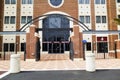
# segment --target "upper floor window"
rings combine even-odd
[[[79,0],[79,4],[89,4],[90,2],[90,0]]]
[[[32,4],[33,2],[33,0],[22,0],[22,4]]]
[[[10,20],[10,24],[15,24],[15,16],[11,16]]]
[[[5,24],[15,24],[15,16],[5,16],[4,21]]]
[[[105,4],[105,0],[95,0],[95,4]]]
[[[120,19],[120,15],[118,15],[119,20]]]
[[[16,4],[16,0],[5,0],[5,4]]]
[[[84,23],[90,23],[90,16],[80,16],[80,21]]]
[[[120,0],[117,0],[118,3],[120,3]]]
[[[32,16],[22,16],[21,19],[21,23],[24,24],[31,20],[32,20]]]
[[[96,16],[96,23],[106,23],[106,16]]]

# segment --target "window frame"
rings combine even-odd
[[[21,24],[25,24],[26,22],[26,16],[21,16]]]
[[[106,23],[107,21],[106,20],[106,16],[100,16],[102,17],[101,20],[102,18],[102,23]]]
[[[4,16],[4,24],[9,24],[10,22],[10,17],[8,16]]]
[[[16,4],[16,0],[11,0],[11,4]]]
[[[10,19],[10,24],[15,24],[16,21],[14,20],[16,20],[15,17],[16,16],[11,16]]]
[[[5,4],[10,4],[10,0],[5,0]]]
[[[101,16],[96,16],[96,23],[101,23]]]
[[[91,51],[92,50],[92,46],[91,42],[87,42],[86,45],[86,51]]]

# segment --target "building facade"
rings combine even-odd
[[[0,0],[0,4],[2,4],[0,8],[1,9],[0,20],[0,31],[16,31],[20,29],[22,27],[29,21],[39,16],[51,14],[53,14],[52,16],[42,17],[42,19],[33,23],[37,28],[45,28],[43,27],[52,28],[62,28],[64,27],[73,29],[73,31],[57,31],[57,32],[53,30],[52,32],[50,31],[39,31],[39,35],[41,42],[41,54],[58,53],[68,53],[70,49],[67,49],[67,45],[69,48],[69,44],[70,38],[72,39],[74,48],[74,57],[77,58],[83,57],[83,45],[82,40],[86,40],[87,41],[86,46],[86,51],[90,52],[101,53],[105,52],[106,53],[114,53],[114,42],[119,39],[119,35],[118,33],[110,34],[85,34],[81,33],[84,31],[79,25],[72,21],[68,20],[64,17],[59,17],[59,15],[66,15],[74,18],[80,21],[86,25],[90,30],[101,31],[119,30],[120,28],[114,21],[114,18],[120,18],[120,8],[119,10],[120,4],[120,0]],[[26,36],[27,34],[26,32],[26,35],[4,35],[0,36],[0,51],[13,52],[17,51],[19,53],[23,53],[24,51],[24,46],[26,42],[27,58],[34,58],[34,53],[35,55],[34,49],[32,53],[33,45],[31,44],[35,44],[33,38],[35,37]],[[27,33],[32,33],[29,27],[24,31],[29,32]],[[57,47],[61,47],[59,48],[57,50]]]

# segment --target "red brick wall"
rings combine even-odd
[[[78,0],[64,0],[64,4],[59,8],[55,8],[51,7],[48,3],[48,0],[34,0],[34,19],[36,17],[44,14],[52,11],[60,11],[68,14],[77,19],[78,19]],[[38,25],[38,21],[36,24]]]
[[[4,0],[0,0],[0,31],[3,31],[3,19],[4,7],[3,8],[4,4]],[[4,37],[0,36],[0,51],[2,51],[2,46],[3,38]]]
[[[114,23],[114,18],[116,18],[116,0],[107,0],[107,9],[108,15],[107,13],[108,17],[108,29],[111,30],[117,30],[117,26],[115,22]]]
[[[95,9],[93,3],[94,5],[94,0],[91,0],[91,20],[92,24],[91,22],[92,30],[96,30],[95,23]]]

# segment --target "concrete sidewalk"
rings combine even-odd
[[[56,60],[40,61],[36,62],[34,61],[36,60],[33,59],[25,61],[21,60],[21,70],[24,71],[39,71],[54,70],[85,70],[85,61],[81,60],[83,59],[80,60],[76,60],[72,61],[68,59],[66,60]],[[96,69],[120,69],[120,59],[99,59],[95,61],[96,65]],[[0,71],[9,71],[9,66],[10,68],[9,64],[10,66],[10,61],[0,61]]]

